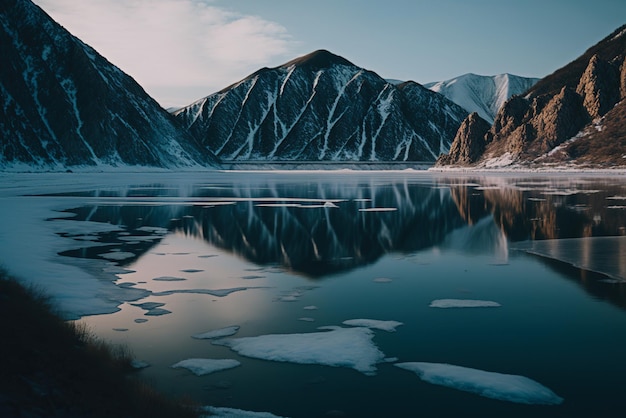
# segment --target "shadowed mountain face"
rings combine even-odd
[[[541,80],[521,96],[513,96],[499,111],[491,128],[484,135],[484,153],[471,164],[480,167],[492,167],[507,166],[513,163],[530,165],[569,164],[609,167],[626,165],[626,123],[624,118],[626,91],[626,26],[623,26],[587,51],[576,60]],[[438,161],[439,165],[462,165],[467,162],[450,157]],[[457,134],[458,146],[479,142]],[[466,133],[476,132],[476,129],[465,129]],[[469,151],[456,154],[466,155]]]
[[[186,129],[214,153],[225,160],[342,161],[434,161],[441,152],[447,152],[456,131],[467,112],[456,104],[416,83],[408,82],[396,86],[387,82],[374,73],[354,65],[345,59],[322,50],[296,59],[274,69],[264,68],[238,83],[175,112],[175,116]]]
[[[184,190],[158,185],[94,194],[94,205],[72,210],[77,216],[73,219],[121,225],[134,236],[149,235],[153,228],[200,237],[213,245],[231,252],[257,264],[281,266],[311,277],[320,277],[374,263],[387,253],[409,253],[436,247],[458,247],[475,252],[492,252],[507,259],[508,242],[532,240],[617,236],[625,235],[623,210],[612,208],[612,198],[623,196],[622,186],[599,186],[592,183],[570,183],[566,180],[524,182],[514,179],[471,179],[442,179],[438,182],[374,181],[370,178],[312,181],[279,181],[248,178],[240,182],[215,183]],[[127,236],[116,236],[114,232],[101,238],[110,245],[139,256],[149,250],[162,234],[152,239],[139,239],[132,245]],[[69,255],[95,257],[104,250],[98,246],[75,252]]]
[[[60,169],[77,166],[116,166],[133,165],[167,167],[208,166],[216,165],[216,158],[176,124],[172,117],[164,110],[131,78],[57,24],[38,7],[28,0],[5,0],[0,3],[0,54],[2,61],[0,68],[0,168]]]

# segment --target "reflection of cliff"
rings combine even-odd
[[[311,276],[319,276],[371,263],[387,252],[398,251],[413,251],[432,246],[442,241],[448,232],[464,224],[450,199],[443,198],[440,190],[402,183],[379,186],[363,183],[346,188],[331,184],[297,185],[271,185],[261,188],[235,188],[224,190],[220,198],[244,199],[233,205],[220,205],[209,209],[193,208],[191,214],[200,222],[203,238],[215,245],[229,250],[259,264],[279,264]],[[393,211],[370,212],[361,210],[370,208],[393,208]],[[323,207],[325,199],[332,200],[337,207]],[[303,201],[308,197],[314,197],[321,200],[314,202]],[[298,198],[304,199],[296,204]]]
[[[524,184],[518,186],[513,178],[507,183],[485,184],[481,187],[463,184],[451,187],[451,195],[462,217],[471,225],[485,216],[491,215],[510,241],[554,239],[597,236],[613,236],[626,234],[623,217],[619,210],[608,208],[611,204],[607,198],[623,193],[620,186],[603,186],[596,188],[591,184],[582,185],[563,183],[554,184],[545,182],[537,183],[531,186]]]

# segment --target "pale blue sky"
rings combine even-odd
[[[626,0],[528,0],[524,1],[490,0],[457,1],[453,0],[388,0],[384,1],[334,0],[301,1],[289,0],[96,0],[33,0],[68,29],[132,76],[165,107],[188,104],[241,79],[263,66],[277,66],[293,58],[321,48],[329,50],[386,78],[409,79],[422,83],[447,79],[470,72],[485,75],[508,73],[532,77],[543,77],[569,62],[626,22]]]

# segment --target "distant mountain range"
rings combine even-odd
[[[146,166],[172,168],[214,166],[218,160],[190,135],[179,127],[171,116],[156,103],[134,80],[56,23],[37,6],[27,0],[3,0],[0,4],[0,136],[0,168],[24,170],[56,170],[77,167],[99,167]]]
[[[170,114],[156,103],[134,80],[59,25],[29,0],[7,0],[0,2],[0,169],[25,171],[123,167],[201,168],[218,166],[221,160],[248,161],[435,162],[440,166],[507,167],[512,164],[523,165],[569,164],[607,167],[626,166],[626,26],[621,27],[576,60],[540,81],[511,75],[481,76],[470,74],[424,86],[411,81],[384,80],[376,74],[328,51],[319,50],[274,68],[263,68],[237,83]]]
[[[424,84],[425,87],[441,94],[470,112],[477,112],[479,116],[490,123],[494,122],[497,113],[507,100],[516,95],[522,94],[534,85],[540,79],[523,77],[509,74],[503,74],[492,76],[483,76],[470,73],[449,80]]]
[[[491,127],[475,114],[470,115],[463,123],[455,138],[449,154],[441,156],[437,162],[437,166],[468,166],[481,168],[570,166],[579,167],[626,167],[626,77],[626,24],[588,50],[578,58],[552,74],[542,79],[522,95],[513,97],[504,104]]]
[[[336,161],[434,161],[442,153],[447,152],[461,121],[467,116],[468,112],[443,96],[410,81],[395,85],[388,82],[377,75],[325,50],[319,50],[274,68],[264,68],[235,84],[179,110],[173,113],[183,126],[217,156],[225,160]]]

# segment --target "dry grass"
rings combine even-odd
[[[34,289],[26,289],[0,269],[0,327],[3,335],[0,354],[4,364],[0,369],[0,417],[138,417],[154,418],[163,417],[195,417],[199,415],[195,406],[179,400],[172,400],[158,393],[136,377],[131,366],[132,354],[126,347],[110,345],[94,336],[86,327],[62,320],[55,312],[53,305],[43,293]]]

